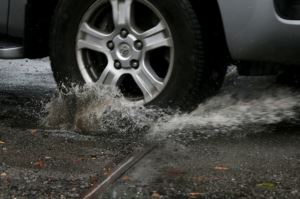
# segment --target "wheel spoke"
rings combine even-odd
[[[115,70],[114,70],[109,66],[107,66],[101,75],[99,81],[101,84],[114,86],[118,86],[119,80],[121,76],[121,73]]]
[[[143,93],[146,101],[153,99],[154,95],[162,90],[164,85],[163,80],[157,76],[157,75],[151,67],[149,67],[145,64],[144,63],[141,67],[133,77],[135,81]]]
[[[84,21],[80,27],[76,45],[77,47],[77,59],[80,70],[84,79],[88,82],[94,83],[98,79],[97,83],[110,86],[119,86],[124,83],[125,89],[121,91],[128,92],[130,96],[141,98],[142,96],[146,104],[154,99],[165,89],[165,85],[168,80],[169,76],[161,78],[152,67],[150,61],[150,56],[156,56],[156,54],[148,54],[146,52],[163,47],[169,47],[171,51],[161,52],[162,58],[168,54],[173,52],[173,42],[171,33],[168,27],[160,13],[152,10],[160,22],[155,26],[145,31],[141,31],[142,27],[135,27],[135,22],[133,9],[134,9],[133,3],[135,0],[107,0],[107,3],[111,5],[112,22],[110,17],[107,18],[107,23],[113,23],[115,29],[110,33],[97,29],[99,20],[89,20],[94,18],[95,13],[102,12],[99,8],[100,2],[91,7],[88,12],[84,17]],[[122,81],[127,75],[131,75],[136,85],[144,95],[137,93],[135,89],[131,90],[126,88],[131,88],[131,81]],[[96,59],[93,51],[100,52],[95,54],[104,54],[106,57],[105,63],[100,63],[103,59]],[[99,78],[99,72],[97,69],[107,62],[107,65]],[[146,1],[136,0],[147,6],[149,5]],[[172,72],[171,66],[168,70],[168,74]],[[110,30],[111,25],[106,28]],[[159,60],[159,56],[154,58]],[[103,27],[109,24],[103,24]],[[102,10],[107,14],[105,9]],[[152,9],[151,5],[148,9]],[[124,53],[125,50],[129,52]],[[169,61],[173,63],[174,60]],[[99,16],[102,17],[101,13]]]
[[[77,47],[79,50],[84,49],[88,49],[100,52],[106,52],[106,44],[110,37],[110,35],[108,34],[101,33],[101,32],[93,28],[86,23],[83,23],[81,26],[80,31],[82,34],[81,38],[78,40]]]
[[[131,18],[132,11],[131,13],[132,5],[132,0],[110,0],[112,7],[113,18],[115,27],[129,25],[131,24]]]
[[[165,31],[165,28],[162,22],[159,22],[156,26],[148,30],[141,34],[142,37],[147,38],[157,34],[161,33]]]
[[[167,36],[165,27],[164,26],[162,22],[159,23],[154,27],[150,29],[143,33],[142,33],[141,37],[143,37],[145,42],[145,51],[148,51],[156,49],[162,47],[171,47],[172,43],[171,44],[171,39]]]

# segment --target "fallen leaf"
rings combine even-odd
[[[217,166],[214,168],[215,170],[224,171],[229,170],[229,168],[224,166]]]
[[[128,182],[129,180],[129,176],[123,176],[122,179],[123,181]]]
[[[73,161],[74,164],[78,164],[84,161],[84,157],[81,157]]]
[[[0,139],[0,143],[1,145],[5,144],[5,142],[1,140]]]
[[[191,192],[193,193],[189,193],[189,198],[193,199],[197,199],[201,197],[203,195],[201,193],[197,192]]]
[[[33,164],[33,166],[39,169],[41,169],[45,167],[45,164],[43,160],[39,160]]]
[[[111,168],[104,168],[104,176],[108,176],[112,174],[112,172],[113,172]]]
[[[37,132],[37,129],[32,129],[31,132],[32,135],[35,136]]]
[[[95,185],[98,181],[98,177],[96,176],[91,176],[90,179],[90,183],[92,186]]]
[[[161,197],[159,193],[155,192],[153,192],[152,196],[151,194],[151,199],[160,199]]]
[[[186,174],[186,172],[175,168],[168,168],[165,170],[165,174],[168,176],[174,177],[178,177]]]
[[[198,182],[203,182],[207,180],[207,177],[203,176],[195,176],[197,177],[193,177],[193,181]]]
[[[257,183],[256,187],[266,189],[275,189],[276,185],[274,183],[270,182],[266,182],[258,184]]]

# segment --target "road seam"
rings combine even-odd
[[[151,145],[139,152],[132,156],[123,163],[119,165],[111,175],[106,178],[106,179],[96,186],[86,194],[83,198],[83,199],[87,199],[100,198],[100,197],[109,187],[111,185],[116,181],[122,177],[124,173],[125,173],[129,170],[139,162],[147,155],[153,151],[156,147],[156,145]]]

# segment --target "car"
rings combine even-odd
[[[284,70],[297,71],[300,60],[300,0],[253,0],[249,1],[233,0],[75,0],[0,0],[0,58],[5,59],[50,57],[54,76],[61,90],[77,85],[91,84],[96,86],[105,85],[117,87],[127,100],[134,103],[142,103],[149,106],[167,107],[185,110],[191,110],[208,97],[213,95],[221,88],[228,65],[232,64],[236,65],[241,75],[272,75]]]

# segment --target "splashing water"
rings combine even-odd
[[[190,114],[177,115],[173,116],[170,120],[165,123],[155,126],[152,130],[152,134],[160,135],[162,134],[172,134],[173,131],[177,130],[176,132],[185,130],[194,130],[201,131],[209,136],[216,134],[249,128],[249,126],[254,125],[254,129],[260,126],[274,124],[287,120],[292,120],[298,117],[297,112],[297,108],[299,105],[300,99],[300,95],[293,95],[295,93],[284,90],[273,90],[273,92],[267,93],[255,99],[248,101],[228,94],[224,95],[220,95],[199,106],[197,110]]]
[[[90,133],[113,132],[121,133],[145,131],[159,118],[164,118],[165,114],[162,110],[154,109],[148,109],[141,105],[134,105],[125,100],[124,98],[117,89],[100,85],[88,85],[82,88],[75,87],[68,95],[60,95],[56,97],[46,106],[46,110],[48,113],[47,117],[42,121],[44,125],[51,128],[59,128],[78,131],[83,133],[87,132]]]
[[[209,135],[246,128],[250,125],[254,126],[274,124],[287,120],[291,120],[297,118],[298,110],[300,102],[300,93],[273,85],[269,80],[261,79],[256,79],[249,82],[247,78],[239,79],[235,70],[230,70],[227,76],[224,89],[220,94],[202,104],[193,112],[189,114],[182,114],[178,113],[170,115],[163,110],[146,108],[140,105],[135,106],[127,102],[117,89],[96,85],[92,86],[88,85],[81,89],[74,88],[71,94],[64,96],[60,95],[52,100],[46,107],[48,115],[44,120],[44,124],[48,127],[55,128],[72,129],[83,133],[87,132],[100,133],[106,132],[123,133],[131,132],[135,133],[148,131],[150,136],[157,136],[162,139],[177,132],[193,130],[201,132]]]

